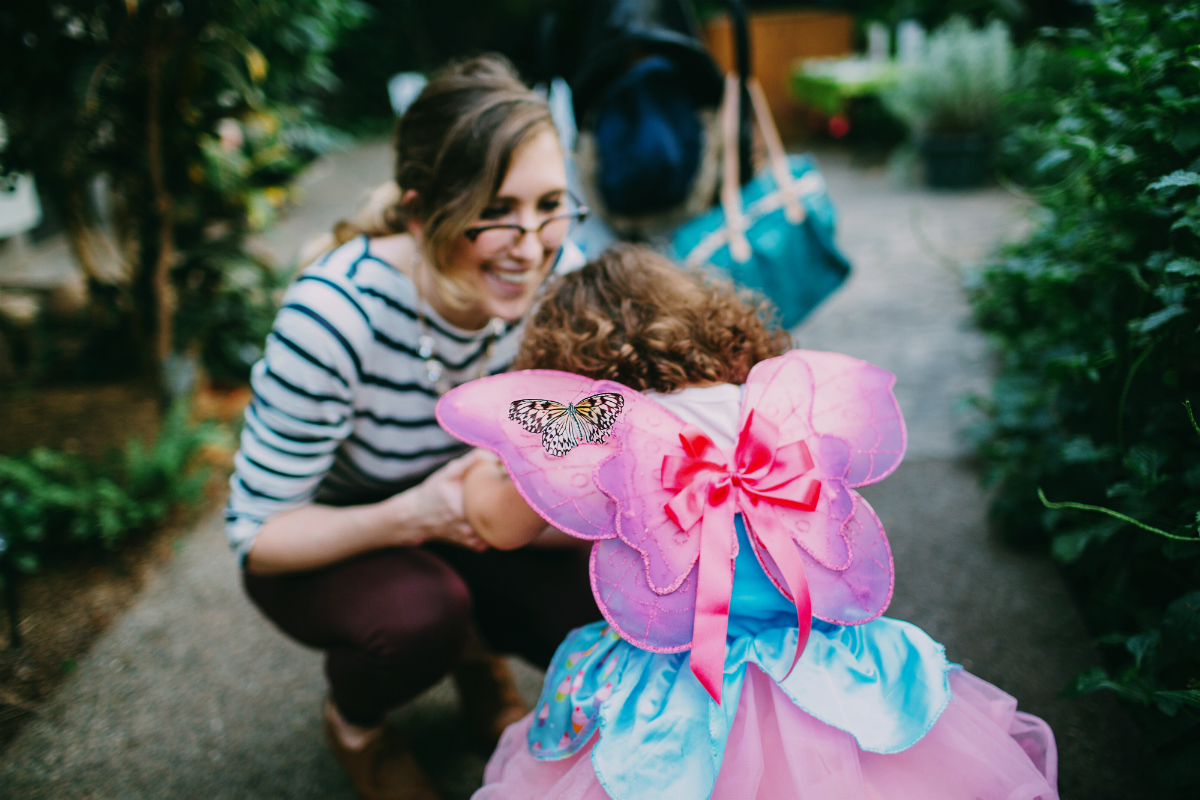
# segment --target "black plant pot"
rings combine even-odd
[[[979,187],[985,178],[986,140],[982,134],[928,134],[922,140],[920,149],[924,159],[927,185],[936,188],[957,189]]]

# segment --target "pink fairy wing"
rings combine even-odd
[[[832,352],[796,350],[754,366],[747,381],[743,404],[743,418],[749,408],[768,415],[780,428],[781,442],[787,443],[816,434],[839,437],[850,447],[850,458],[844,478],[848,486],[856,487],[876,482],[891,473],[901,461],[906,445],[906,432],[902,416],[892,390],[896,377],[886,370],[856,358]]]
[[[679,435],[685,424],[673,414],[647,398],[652,407],[640,408],[636,423],[638,435],[625,438],[622,452],[597,467],[596,482],[601,490],[615,502],[617,508],[616,527],[620,539],[641,554],[647,587],[661,596],[676,591],[694,566],[699,556],[699,528],[686,533],[667,515],[665,507],[677,493],[663,488],[661,474],[663,459],[667,455],[684,456],[685,452]]]
[[[674,652],[690,648],[695,602],[694,570],[699,551],[698,530],[689,538],[667,516],[663,507],[675,494],[662,488],[660,473],[663,455],[684,453],[679,434],[685,423],[648,397],[618,384],[550,370],[532,370],[494,376],[467,383],[449,392],[437,405],[437,420],[451,435],[499,454],[522,497],[550,524],[577,537],[595,540],[591,562],[593,592],[606,619],[631,643],[654,652]],[[605,391],[621,394],[625,402],[606,444],[580,444],[561,457],[548,455],[539,437],[507,417],[513,400],[544,399],[568,404]]]
[[[906,441],[904,423],[891,389],[896,379],[890,372],[842,354],[800,350],[760,363],[751,371],[743,396],[742,421],[751,410],[766,416],[780,428],[779,442],[806,441],[815,464],[815,475],[821,482],[821,494],[816,510],[809,512],[775,505],[765,511],[778,517],[798,545],[805,566],[815,617],[838,624],[861,624],[880,615],[890,602],[894,578],[894,567],[885,534],[873,510],[851,487],[877,482],[895,469],[902,457]],[[755,535],[750,538],[760,562],[779,590],[788,595],[782,575]]]
[[[812,410],[812,425],[818,433],[840,437],[849,443],[851,450],[850,464],[845,477],[848,486],[857,487],[877,482],[893,472],[902,460],[906,447],[907,437],[904,421],[892,389],[897,378],[889,371],[861,360],[837,353],[814,351],[801,351],[813,374],[816,389]]]
[[[597,464],[619,452],[622,437],[629,431],[628,414],[632,405],[653,402],[627,387],[607,381],[595,381],[569,373],[546,370],[533,370],[500,374],[467,383],[448,392],[437,404],[436,415],[440,425],[452,435],[470,444],[494,451],[501,459],[522,496],[548,523],[578,538],[594,540],[616,536],[615,504],[594,485],[593,474]],[[626,402],[604,444],[582,443],[558,458],[546,452],[540,437],[508,418],[511,403],[525,399],[542,399],[572,404],[586,397],[607,392],[620,393]]]

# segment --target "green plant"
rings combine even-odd
[[[35,572],[44,560],[87,550],[113,550],[131,535],[163,520],[176,506],[197,501],[207,480],[207,470],[194,464],[196,455],[205,444],[224,443],[228,435],[212,423],[196,424],[189,421],[187,403],[176,402],[168,411],[155,442],[149,446],[136,439],[130,441],[121,455],[101,464],[91,464],[76,456],[43,447],[24,455],[0,457],[0,528],[8,542],[9,554],[20,571]]]
[[[975,29],[964,17],[955,17],[930,35],[923,59],[899,72],[893,85],[884,89],[882,96],[887,107],[918,133],[958,134],[988,131],[994,124],[1004,96],[1012,88],[1014,53],[1007,26],[996,19],[981,29]]]
[[[1075,61],[1065,47],[1052,39],[1035,40],[1019,50],[1016,55],[1013,90],[1005,97],[997,129],[996,145],[993,150],[993,162],[1001,181],[1011,185],[1039,187],[1046,186],[1046,175],[1039,169],[1038,158],[1030,158],[1031,152],[1040,151],[1039,136],[1045,120],[1057,118],[1060,98],[1070,93],[1076,80]]]
[[[1019,40],[1024,41],[1045,26],[1085,25],[1090,21],[1091,11],[1088,3],[1077,0],[822,0],[818,5],[847,11],[854,14],[861,26],[873,21],[880,21],[894,27],[898,22],[909,19],[917,20],[928,29],[942,25],[955,16],[964,16],[977,24],[982,24],[991,19],[999,19],[1010,26]],[[751,0],[748,4],[751,8],[788,4],[791,0]]]
[[[1010,157],[1027,163],[1028,192],[1040,202],[1033,235],[981,269],[967,283],[977,320],[998,347],[1001,369],[990,396],[976,400],[985,417],[975,432],[989,483],[997,486],[991,517],[1012,541],[1048,547],[1062,568],[1092,631],[1104,647],[1107,667],[1082,674],[1071,691],[1110,690],[1129,701],[1158,757],[1155,771],[1164,793],[1189,791],[1200,762],[1200,646],[1200,541],[1200,442],[1185,402],[1200,402],[1200,62],[1200,10],[1193,4],[1121,2],[1096,6],[1096,30],[1066,32],[1049,44],[1061,48],[1074,79],[1033,92],[1003,147]],[[1072,502],[1041,505],[1039,488],[1050,500]]]
[[[302,166],[337,140],[319,124],[314,99],[337,87],[327,57],[341,33],[366,18],[358,0],[224,0],[186,4],[177,0],[66,0],[56,3],[22,3],[0,12],[0,111],[8,140],[0,149],[0,172],[29,171],[35,173],[44,202],[65,227],[74,258],[89,279],[91,340],[105,343],[103,348],[83,347],[73,367],[58,370],[72,379],[103,363],[118,371],[165,373],[173,357],[191,349],[212,350],[190,336],[212,333],[214,327],[193,324],[177,331],[176,308],[203,306],[222,283],[212,272],[239,261],[246,233],[266,225],[288,196],[287,184]],[[240,327],[257,335],[258,323],[250,320]]]

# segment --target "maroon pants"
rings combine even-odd
[[[478,553],[450,545],[430,545],[374,551],[316,571],[273,576],[243,574],[245,591],[262,612],[286,633],[302,643],[326,651],[325,668],[333,701],[346,721],[363,726],[378,725],[387,711],[416,696],[446,675],[461,656],[473,621],[489,647],[499,652],[516,654],[545,669],[562,639],[571,629],[601,618],[591,593],[587,570],[588,552],[581,549],[527,549]]]

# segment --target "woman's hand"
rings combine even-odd
[[[430,475],[420,484],[386,501],[385,506],[396,513],[399,538],[396,544],[413,545],[428,541],[443,541],[478,551],[486,550],[488,546],[471,528],[464,519],[463,480],[465,475],[475,464],[495,458],[487,450],[476,449],[448,463]]]

